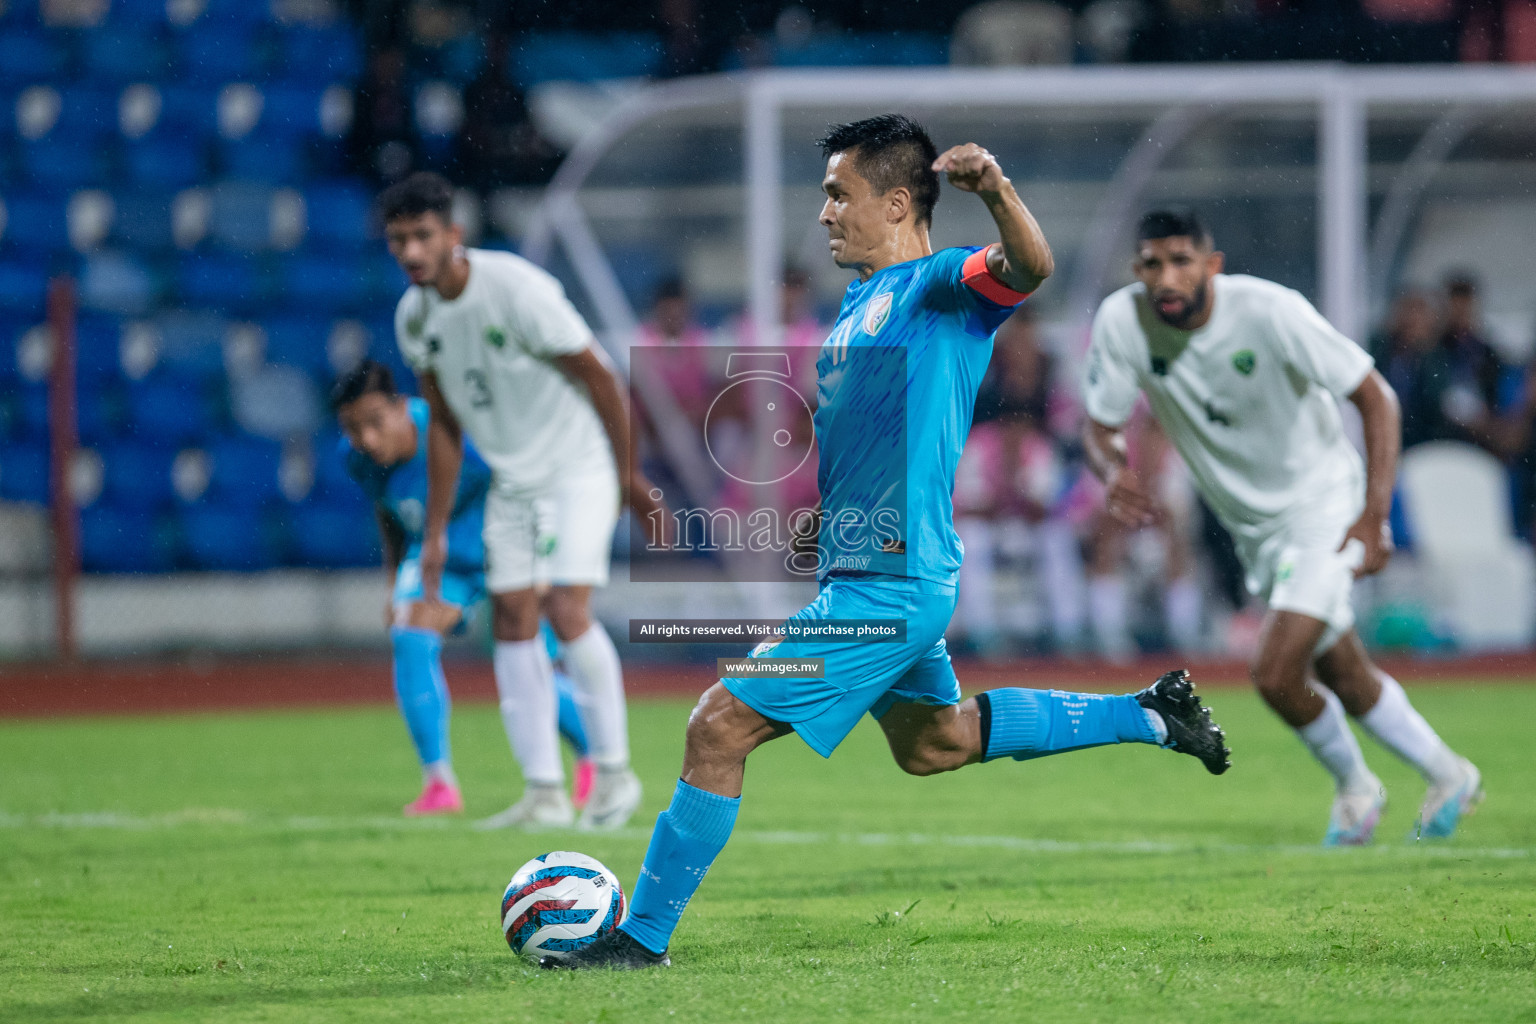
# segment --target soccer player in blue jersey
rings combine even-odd
[[[793,639],[758,646],[753,658],[823,659],[822,678],[783,679],[764,676],[723,679],[703,695],[689,721],[682,774],[669,807],[658,819],[625,922],[614,932],[565,960],[544,959],[540,966],[631,968],[667,965],[670,936],[704,875],[731,833],[740,803],[745,760],[757,746],[793,731],[827,757],[867,711],[878,721],[900,768],[924,776],[1009,756],[1019,760],[1122,741],[1152,744],[1194,755],[1215,775],[1229,767],[1223,736],[1195,696],[1186,672],[1169,672],[1140,693],[1111,696],[1002,687],[963,702],[942,636],[955,606],[961,547],[951,522],[953,480],[997,327],[1054,269],[1043,233],[991,154],[973,143],[938,154],[924,129],[906,117],[885,115],[832,128],[821,144],[827,158],[821,221],[835,262],[857,273],[818,360],[818,408],[814,416],[822,505],[818,563],[821,595],[785,624],[806,627],[828,620],[904,620],[903,642],[856,644]],[[929,226],[942,175],[986,204],[1001,241],[989,246],[931,250]]]
[[[384,610],[392,641],[394,682],[398,703],[423,769],[424,787],[418,798],[403,808],[407,816],[454,813],[463,809],[461,792],[451,766],[448,737],[449,699],[440,659],[443,637],[464,629],[469,612],[485,595],[481,530],[490,470],[467,443],[449,530],[452,556],[442,578],[442,602],[424,602],[419,561],[427,492],[425,439],[429,413],[426,401],[397,394],[389,368],[367,360],[336,382],[331,403],[345,434],[339,452],[349,474],[373,502],[392,588]],[[573,801],[580,805],[593,777],[585,736],[570,681],[556,672],[560,732],[578,756]]]

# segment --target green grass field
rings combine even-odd
[[[900,1021],[1536,1021],[1536,761],[1530,754],[1536,685],[1415,687],[1411,695],[1447,738],[1483,766],[1490,799],[1451,843],[1405,842],[1423,785],[1380,749],[1367,750],[1393,797],[1375,849],[1318,850],[1330,793],[1324,774],[1245,690],[1208,694],[1235,750],[1234,771],[1213,779],[1194,760],[1143,747],[1096,750],[1022,764],[1001,762],[926,781],[900,775],[868,722],[826,763],[789,737],[754,755],[737,832],[674,937],[674,969],[628,975],[544,974],[511,956],[497,928],[498,899],[511,871],[532,854],[572,847],[601,858],[632,885],[653,817],[671,795],[687,704],[643,701],[631,710],[637,767],[648,789],[644,815],[620,835],[474,833],[465,822],[404,822],[397,813],[418,782],[402,726],[391,709],[0,723],[0,1022],[108,1019],[143,1021]],[[493,708],[456,709],[455,752],[473,817],[499,809],[520,790]]]

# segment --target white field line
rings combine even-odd
[[[1321,855],[1334,856],[1348,853],[1315,845],[1275,844],[1239,844],[1190,841],[1071,841],[995,835],[738,830],[732,834],[732,841],[787,846],[924,846],[1000,850],[1038,854],[1075,854],[1092,853],[1134,855],[1249,854]],[[164,814],[144,816],[113,812],[55,812],[26,816],[0,811],[0,830],[94,830],[153,831],[195,826],[234,827],[273,831],[428,830],[465,830],[469,824],[463,819],[374,816],[339,817],[263,815],[225,808],[190,808]],[[1463,847],[1435,842],[1385,842],[1359,850],[1357,854],[1429,856],[1439,858],[1521,859],[1536,856],[1536,848]],[[602,834],[609,839],[647,840],[651,832],[633,827]],[[548,835],[581,835],[573,830],[550,829]]]

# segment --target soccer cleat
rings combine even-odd
[[[584,757],[577,760],[574,765],[571,798],[572,806],[577,810],[583,810],[590,799],[595,779],[595,763],[589,758]]]
[[[605,768],[598,765],[588,801],[579,819],[578,826],[585,830],[610,830],[620,828],[626,824],[638,807],[642,796],[642,788],[638,779],[629,768]]]
[[[561,785],[547,785],[529,784],[522,799],[502,812],[476,822],[474,827],[478,830],[489,830],[514,827],[529,830],[548,828],[569,827],[574,822],[574,813]]]
[[[544,969],[590,969],[633,970],[656,967],[670,967],[671,962],[667,952],[654,953],[621,929],[616,929],[581,949],[562,957],[544,956],[539,959],[539,966]]]
[[[1188,754],[1199,759],[1210,773],[1219,775],[1230,769],[1230,752],[1225,745],[1223,731],[1212,720],[1208,709],[1202,706],[1187,670],[1174,670],[1161,676],[1150,686],[1134,695],[1141,706],[1160,715],[1167,727],[1168,737],[1163,746],[1177,752]]]
[[[404,806],[403,812],[406,817],[426,816],[457,813],[462,812],[464,808],[461,793],[455,785],[441,778],[433,778],[426,783],[421,793],[416,800]]]
[[[1367,846],[1372,840],[1382,812],[1387,802],[1387,794],[1379,780],[1371,776],[1369,786],[1359,791],[1338,791],[1333,803],[1323,846]]]
[[[1449,779],[1431,784],[1410,838],[1448,838],[1453,834],[1461,818],[1471,814],[1484,797],[1480,772],[1470,761],[1460,758],[1461,771]]]

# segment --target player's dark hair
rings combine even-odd
[[[441,175],[430,172],[416,172],[388,188],[379,196],[378,207],[382,222],[387,224],[398,218],[420,216],[431,212],[439,215],[446,224],[452,224],[453,185]]]
[[[825,156],[854,150],[853,166],[858,173],[868,181],[877,194],[883,195],[898,187],[905,187],[910,191],[918,223],[931,223],[933,210],[940,196],[939,175],[931,169],[938,153],[929,135],[920,124],[901,114],[884,114],[862,120],[830,126],[819,144]]]
[[[330,392],[330,404],[333,412],[338,412],[344,407],[371,393],[376,393],[392,399],[397,393],[392,371],[386,366],[373,360],[364,360],[353,369],[337,379]]]
[[[1137,242],[1176,237],[1189,237],[1196,246],[1209,247],[1213,244],[1213,237],[1198,213],[1192,207],[1169,207],[1151,210],[1144,214],[1139,223],[1136,238]]]

